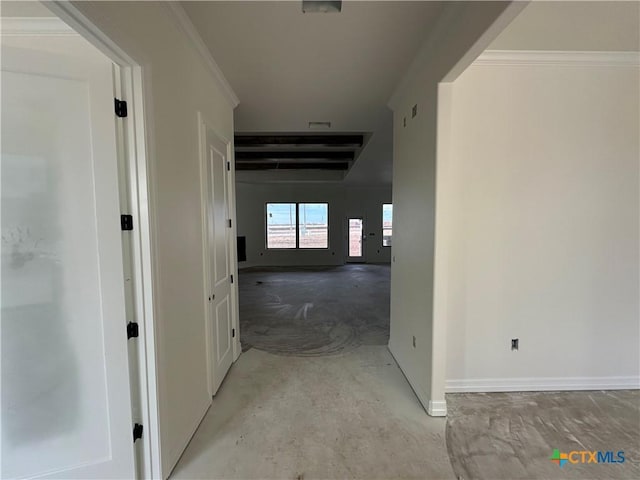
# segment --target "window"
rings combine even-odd
[[[267,205],[267,224],[267,249],[279,249],[296,248],[296,227],[297,219],[295,203],[271,203]]]
[[[266,207],[266,241],[267,249],[328,249],[328,203],[268,203]]]
[[[382,245],[385,247],[390,247],[392,243],[392,228],[393,208],[393,204],[383,204],[382,213],[382,222],[383,238]]]
[[[299,225],[298,229],[299,235],[299,248],[315,248],[324,249],[328,248],[328,203],[307,203],[305,204],[299,204],[298,208],[299,212]]]

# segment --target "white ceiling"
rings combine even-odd
[[[347,180],[373,183],[391,183],[392,131],[391,113],[386,105],[395,87],[425,40],[442,8],[442,2],[344,2],[341,13],[318,14],[302,13],[301,1],[279,2],[184,2],[183,6],[241,101],[235,114],[236,132],[308,132],[308,121],[331,121],[333,132],[374,132],[373,137],[348,175]]]

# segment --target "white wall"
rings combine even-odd
[[[433,415],[446,415],[446,406],[444,399],[444,329],[440,327],[446,320],[433,316],[435,203],[436,149],[438,106],[438,82],[482,51],[504,26],[525,5],[511,5],[507,2],[451,2],[446,4],[441,18],[424,46],[390,100],[390,106],[394,112],[394,158],[393,181],[394,225],[394,247],[391,277],[391,320],[389,348],[424,407]],[[412,119],[412,108],[415,104],[418,114]]]
[[[488,65],[471,67],[452,85],[451,146],[448,173],[452,190],[446,213],[449,218],[447,382],[448,391],[536,390],[543,389],[640,387],[639,268],[639,68],[615,66]],[[509,340],[519,338],[520,350],[512,353]]]
[[[369,187],[351,186],[340,183],[279,183],[263,184],[237,183],[237,231],[239,236],[245,236],[247,244],[247,261],[238,263],[240,267],[263,265],[273,266],[306,265],[342,265],[345,261],[347,250],[347,238],[346,219],[348,215],[364,217],[367,239],[365,243],[365,262],[370,263],[389,263],[391,258],[391,248],[382,246],[382,203],[391,203],[391,186]],[[265,235],[265,204],[280,202],[329,203],[329,248],[325,250],[267,250]]]
[[[229,139],[233,138],[233,106],[187,37],[179,28],[168,6],[156,2],[75,2],[75,6],[144,68],[145,106],[147,119],[153,225],[155,278],[154,285],[159,377],[160,424],[162,459],[162,477],[167,477],[211,402],[208,392],[205,341],[205,324],[202,238],[203,232],[199,184],[199,153],[197,111],[202,111],[219,134]]]

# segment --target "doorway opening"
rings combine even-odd
[[[348,228],[348,249],[347,262],[364,262],[364,242],[366,239],[364,232],[364,221],[362,217],[357,218],[348,218],[347,222]]]

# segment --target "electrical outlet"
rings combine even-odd
[[[413,336],[413,348],[416,348],[416,338],[417,337]]]
[[[512,351],[520,349],[519,348],[519,339],[517,338],[511,340],[511,349]]]

